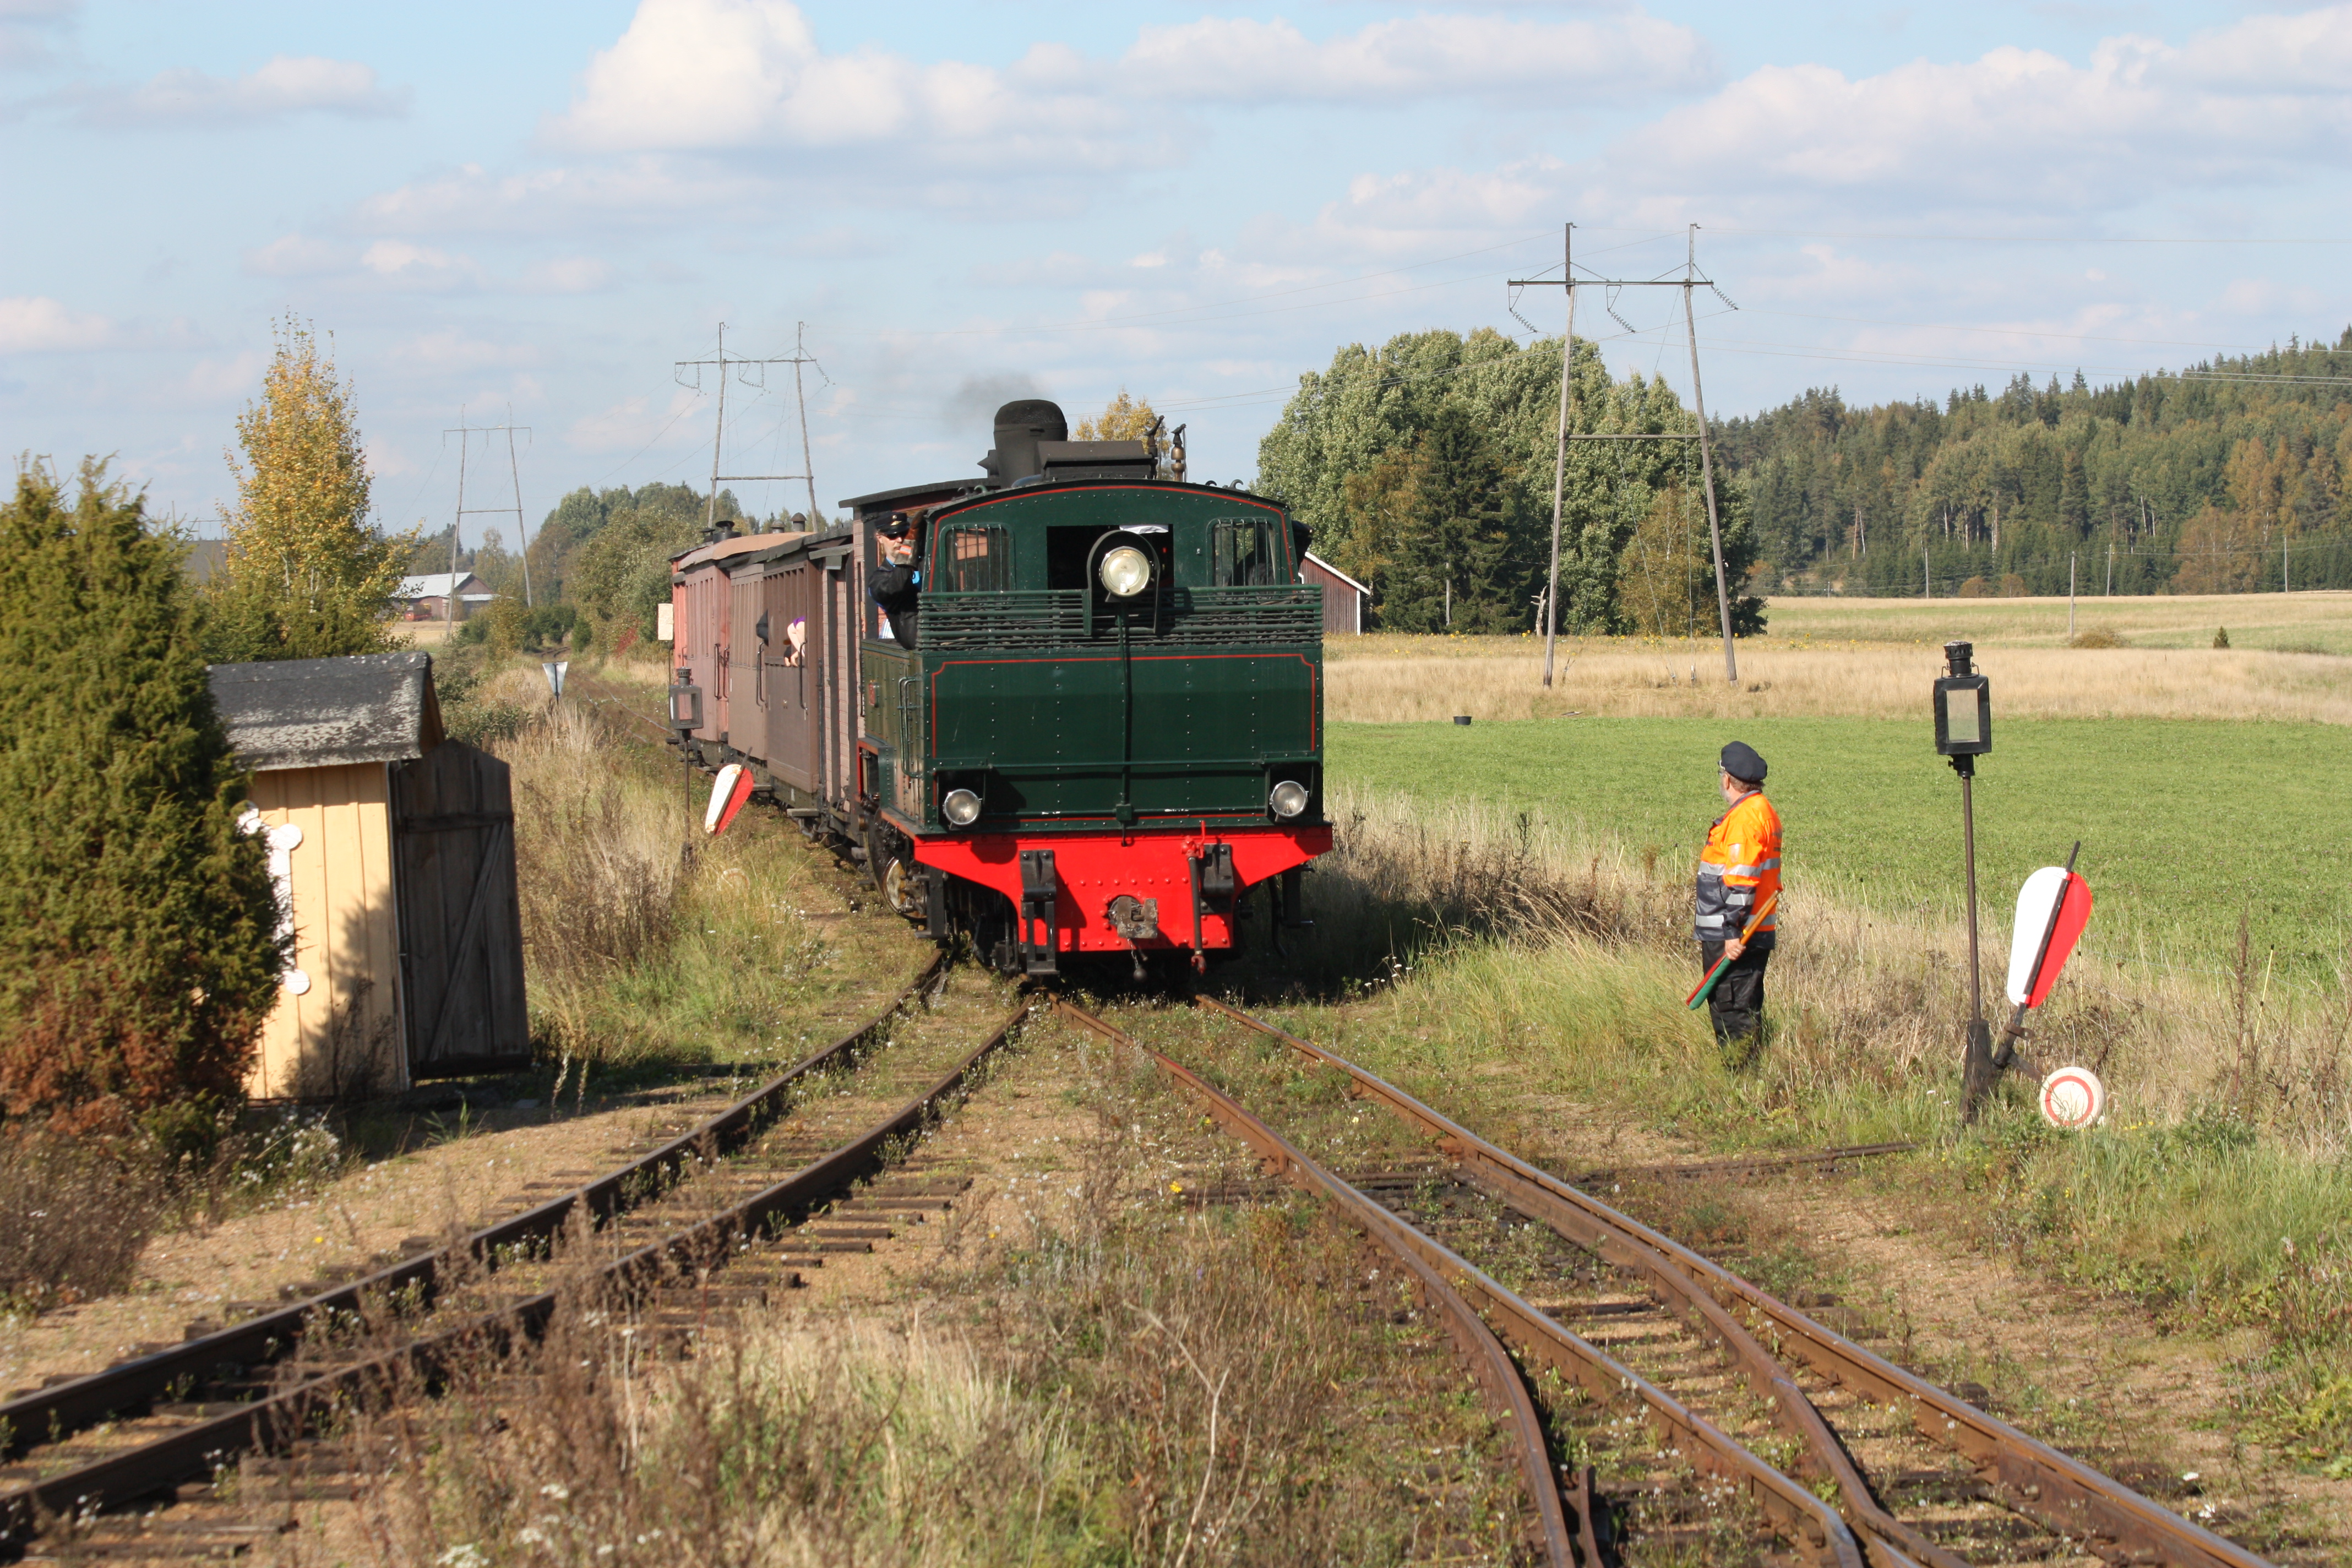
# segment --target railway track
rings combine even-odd
[[[1936,1386],[1714,1262],[1502,1150],[1354,1064],[1223,1004],[1200,997],[1200,1009],[1344,1079],[1348,1095],[1387,1110],[1418,1138],[1416,1154],[1345,1181],[1199,1072],[1066,1000],[1058,1005],[1077,1023],[1136,1047],[1262,1156],[1272,1174],[1336,1203],[1371,1242],[1412,1271],[1425,1304],[1445,1322],[1518,1446],[1542,1557],[1560,1566],[1691,1553],[1706,1562],[1801,1560],[1854,1568],[1943,1568],[2000,1563],[2169,1563],[2189,1568],[2261,1568],[2261,1559]]]
[[[614,1326],[687,1341],[844,1252],[870,1251],[876,1240],[950,1206],[965,1180],[929,1177],[911,1144],[1019,1026],[1028,1005],[1004,1013],[1003,990],[976,978],[955,997],[943,952],[866,1021],[727,1108],[646,1154],[514,1216],[273,1311],[0,1405],[0,1557],[63,1562],[162,1561],[236,1553],[292,1523],[292,1502],[352,1497],[368,1480],[366,1457],[310,1444],[298,1468],[285,1459],[322,1416],[436,1373],[454,1358],[542,1331],[564,1291],[592,1290],[623,1308]],[[284,1518],[256,1523],[251,1506],[230,1503],[218,1483],[239,1462],[286,1477]]]

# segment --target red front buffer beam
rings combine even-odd
[[[2006,992],[2013,1005],[2012,1016],[2002,1032],[1991,1061],[1996,1069],[2009,1068],[2015,1059],[2016,1042],[2026,1035],[2025,1014],[2045,1001],[2084,928],[2094,902],[2086,881],[2073,870],[2081,846],[2077,840],[2065,867],[2044,867],[2032,873],[2021,888]]]

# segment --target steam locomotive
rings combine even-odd
[[[1008,972],[1050,976],[1077,954],[1128,955],[1135,970],[1205,963],[1233,950],[1263,888],[1268,922],[1300,923],[1300,870],[1332,844],[1322,805],[1322,591],[1299,580],[1307,533],[1273,500],[1185,479],[1159,441],[1071,441],[1060,408],[1034,399],[1001,407],[982,478],[920,484],[843,500],[854,521],[809,531],[735,536],[730,524],[673,560],[671,726],[677,747],[698,767],[745,766],[763,797],[865,864],[892,905],[940,940],[968,933],[982,957]],[[890,568],[878,548],[886,530],[912,542],[917,615],[885,615],[867,584]]]

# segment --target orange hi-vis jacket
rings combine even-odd
[[[1782,829],[1777,812],[1759,790],[1744,795],[1711,826],[1702,855],[1696,881],[1696,935],[1700,942],[1727,942],[1738,938],[1757,904],[1780,889]],[[1777,910],[1763,921],[1757,934],[1759,939],[1777,930]]]

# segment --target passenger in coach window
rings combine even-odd
[[[890,636],[905,648],[916,647],[919,596],[922,576],[917,565],[917,541],[912,521],[905,512],[895,512],[877,529],[879,566],[869,580],[869,595],[887,617]]]

